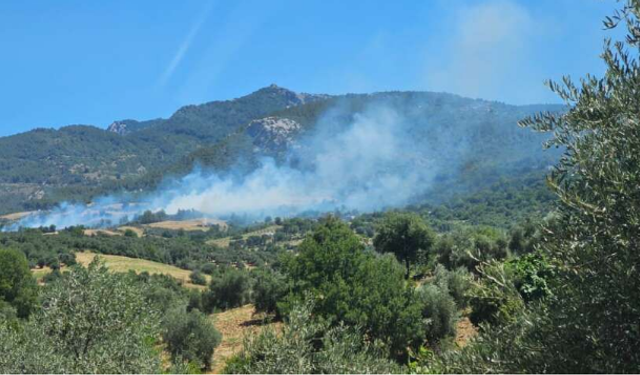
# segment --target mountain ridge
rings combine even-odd
[[[72,125],[54,129],[41,128],[10,136],[0,138],[0,213],[45,208],[64,200],[88,200],[94,195],[124,190],[137,191],[154,188],[167,176],[179,176],[187,173],[196,165],[215,170],[224,170],[243,163],[244,170],[250,170],[258,157],[264,154],[282,161],[293,138],[283,133],[277,135],[264,131],[266,122],[296,124],[296,134],[307,135],[329,110],[341,112],[335,121],[348,121],[367,106],[385,102],[429,127],[420,117],[425,117],[440,128],[461,123],[475,123],[489,129],[493,120],[498,137],[500,129],[512,129],[519,118],[541,110],[560,110],[560,106],[546,105],[516,106],[486,100],[465,98],[454,94],[426,92],[406,92],[398,91],[364,94],[327,95],[298,93],[275,85],[271,85],[235,99],[182,106],[167,119],[137,120],[118,120],[106,129],[85,125]],[[465,132],[474,133],[480,128],[469,127]],[[476,121],[475,117],[485,119],[489,125]],[[513,137],[514,130],[504,131]]]

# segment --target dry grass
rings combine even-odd
[[[0,219],[3,219],[11,221],[18,220],[30,215],[31,214],[35,212],[36,211],[28,211],[26,212],[18,212],[0,216]]]
[[[224,368],[225,364],[228,359],[242,350],[244,335],[256,334],[262,329],[267,326],[275,327],[278,331],[282,327],[282,323],[264,323],[263,316],[255,314],[255,309],[253,305],[246,305],[241,307],[214,314],[211,316],[214,320],[214,324],[223,336],[221,344],[216,349],[214,353],[214,360],[212,366],[212,373],[216,374],[221,372]]]
[[[260,236],[264,234],[271,233],[275,233],[277,229],[282,228],[282,226],[277,225],[273,225],[265,228],[247,233],[241,236],[244,240],[251,236]],[[228,247],[232,238],[230,237],[223,237],[225,238],[216,239],[207,241],[208,244],[212,244],[224,248]]]
[[[165,221],[144,225],[152,228],[159,228],[173,230],[198,231],[208,231],[211,226],[215,225],[219,225],[222,230],[227,229],[227,223],[221,220],[215,219],[201,218],[203,219],[198,219],[179,221]]]
[[[468,317],[464,317],[458,321],[455,342],[459,347],[464,347],[468,343],[470,339],[477,335],[478,331],[476,327],[472,324]]]
[[[131,258],[123,256],[97,254],[90,252],[80,252],[76,254],[76,259],[79,264],[86,266],[98,255],[109,269],[114,272],[127,272],[131,270],[135,271],[136,273],[147,272],[151,274],[164,274],[172,277],[182,283],[185,287],[194,288],[202,290],[207,287],[194,284],[190,282],[189,276],[191,271],[181,269],[177,267],[147,260],[141,259]],[[32,272],[39,281],[47,274],[52,271],[48,266],[41,269],[33,269]],[[210,279],[210,275],[204,275],[208,282]],[[65,267],[61,269],[64,271]]]
[[[122,236],[123,234],[124,233],[103,229],[85,229],[83,233],[84,233],[85,236],[96,236],[100,234],[112,236]]]

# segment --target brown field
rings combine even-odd
[[[121,236],[124,234],[123,233],[110,230],[102,229],[85,229],[84,231],[84,235],[87,236],[95,236],[99,234],[102,234],[112,236]]]
[[[223,336],[221,344],[215,349],[211,373],[217,374],[223,370],[226,362],[230,357],[238,353],[242,350],[244,335],[257,334],[263,327],[272,326],[279,330],[283,324],[279,322],[275,323],[265,323],[262,316],[255,314],[255,307],[251,304],[211,315],[214,320],[214,325]]]
[[[80,265],[87,266],[98,255],[109,269],[114,272],[127,272],[132,270],[138,273],[145,272],[152,274],[164,274],[172,277],[181,282],[183,286],[203,290],[206,286],[191,284],[189,277],[191,271],[181,269],[177,267],[147,260],[114,255],[97,254],[88,251],[76,253],[76,259]],[[33,274],[39,281],[47,274],[51,272],[51,268],[45,267],[41,269],[32,269]],[[208,283],[210,280],[210,275],[204,275]],[[62,267],[62,271],[65,272],[65,267]]]
[[[148,224],[144,225],[153,228],[159,228],[173,230],[198,231],[208,231],[210,226],[215,225],[219,225],[222,229],[226,229],[227,225],[225,221],[215,219],[202,218],[204,219],[198,219],[179,221],[166,221]]]
[[[0,219],[3,219],[12,221],[21,219],[35,212],[36,211],[30,211],[26,212],[18,212],[4,215],[0,216]]]
[[[468,343],[470,339],[477,335],[478,331],[477,327],[472,324],[468,317],[464,317],[458,321],[457,326],[455,342],[459,347],[464,347]]]
[[[108,268],[115,272],[126,272],[133,270],[138,273],[145,272],[152,274],[163,274],[168,275],[183,283],[184,286],[203,290],[206,286],[196,285],[191,283],[189,277],[191,271],[178,268],[174,266],[147,260],[114,255],[97,254],[90,252],[75,253],[77,261],[84,266],[88,265],[97,256],[101,257]],[[205,275],[208,282],[211,276]]]
[[[275,233],[276,230],[283,226],[273,225],[263,229],[255,231],[250,232],[243,235],[242,236],[243,239],[246,239],[251,236],[258,235],[262,235],[268,233]],[[216,245],[220,247],[228,247],[231,241],[231,237],[223,237],[225,238],[216,239],[207,241],[208,244]]]

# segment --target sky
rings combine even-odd
[[[542,84],[547,79],[558,79],[565,75],[578,78],[588,73],[601,75],[605,69],[599,58],[604,37],[620,37],[620,32],[603,31],[601,20],[619,5],[613,0],[413,0],[394,1],[350,0],[197,1],[141,0],[86,1],[86,0],[0,1],[0,137],[39,127],[55,128],[71,124],[88,124],[106,128],[114,120],[168,117],[181,106],[240,97],[272,83],[300,92],[337,94],[400,90],[451,92],[464,96],[502,101],[510,104],[557,103],[558,99]]]

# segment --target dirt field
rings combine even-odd
[[[227,359],[241,351],[243,343],[244,336],[248,334],[256,334],[262,329],[267,326],[272,326],[277,329],[281,329],[282,323],[271,323],[265,324],[259,315],[254,315],[255,309],[253,305],[246,305],[241,307],[214,314],[211,316],[214,320],[214,324],[223,336],[221,344],[215,350],[211,373],[218,374],[223,370]]]
[[[477,328],[471,322],[468,317],[464,317],[458,321],[457,326],[457,331],[455,341],[458,346],[463,347],[467,344],[470,339],[477,335]]]
[[[27,216],[28,216],[34,212],[36,211],[29,211],[27,212],[18,212],[10,214],[0,216],[0,219],[3,219],[13,221],[18,220]]]
[[[102,234],[112,236],[122,236],[123,234],[124,233],[103,229],[85,229],[84,231],[84,235],[87,236],[97,236],[98,234]]]
[[[104,260],[107,267],[114,272],[126,272],[133,270],[139,273],[145,271],[151,274],[166,274],[182,282],[185,287],[200,289],[205,289],[205,286],[197,285],[191,283],[189,277],[191,271],[181,269],[173,266],[151,261],[121,256],[98,254],[87,252],[76,253],[76,259],[80,265],[86,266],[98,255]],[[34,275],[39,280],[52,270],[47,267],[40,269],[32,269]],[[210,275],[205,275],[207,282],[210,280]]]
[[[153,228],[159,228],[173,230],[198,231],[208,231],[210,226],[219,225],[222,229],[226,229],[227,225],[224,221],[216,219],[208,219],[199,219],[179,221],[165,221],[144,225]]]
[[[268,233],[274,233],[278,229],[282,227],[277,225],[273,225],[263,229],[247,233],[242,236],[243,239],[247,239],[248,237],[258,235],[262,235]],[[208,244],[212,244],[216,245],[220,247],[228,247],[232,238],[230,237],[223,238],[207,241]]]

